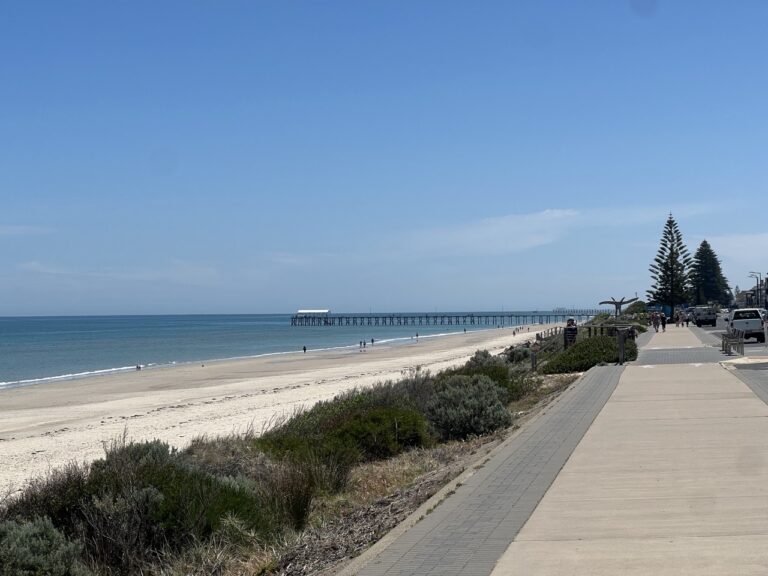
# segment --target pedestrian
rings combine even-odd
[[[661,314],[661,318],[660,320],[662,328],[662,332],[665,332],[666,330],[667,319],[665,313],[662,312]]]
[[[306,354],[307,348],[306,346],[303,346],[303,353]]]
[[[660,319],[659,315],[657,312],[653,312],[651,316],[652,325],[653,325],[655,332],[659,332]]]
[[[371,344],[373,347],[374,343],[374,338],[371,338]]]

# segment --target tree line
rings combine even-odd
[[[697,305],[706,304],[714,304],[729,305],[733,300],[733,295],[722,272],[720,260],[708,242],[703,240],[692,258],[683,240],[682,235],[671,213],[666,222],[662,235],[658,252],[649,269],[652,280],[652,286],[647,292],[648,302],[669,306],[673,313],[676,307],[685,304]]]

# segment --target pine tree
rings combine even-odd
[[[687,301],[689,296],[690,276],[692,260],[687,248],[683,243],[682,236],[672,215],[670,214],[665,225],[657,255],[649,269],[653,283],[647,293],[649,302],[670,306],[672,316],[674,316],[676,306]]]
[[[727,281],[722,272],[720,260],[705,239],[700,245],[694,256],[694,261],[691,272],[692,293],[696,304],[706,304],[712,302],[726,305],[731,302],[732,298]]]

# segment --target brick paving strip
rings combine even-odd
[[[481,467],[430,513],[397,538],[382,552],[362,567],[342,572],[364,576],[387,575],[459,575],[466,576],[490,574],[494,566],[531,514],[617,385],[622,367],[599,367],[591,370],[564,392],[537,417],[526,423],[519,432],[504,442]]]

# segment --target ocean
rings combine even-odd
[[[310,350],[357,348],[361,340],[389,343],[407,342],[417,331],[420,337],[434,337],[464,330],[465,326],[361,326],[291,327],[289,314],[267,315],[186,315],[49,317],[0,317],[0,389],[37,383],[134,370],[137,364],[149,368],[166,365],[278,354],[300,353],[304,345]],[[483,326],[466,326],[467,331],[491,328]]]

